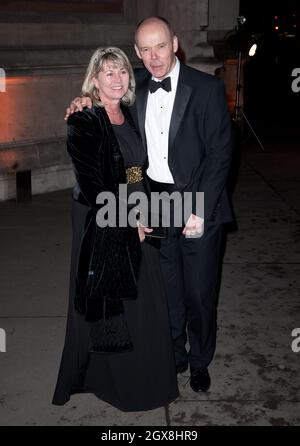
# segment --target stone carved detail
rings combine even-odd
[[[111,14],[116,13],[123,13],[123,0],[85,0],[84,2],[81,0],[42,0],[38,1],[30,0],[8,0],[8,1],[0,3],[0,11],[10,13],[77,13],[107,13]]]

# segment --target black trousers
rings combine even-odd
[[[176,363],[189,362],[192,367],[198,368],[207,367],[213,358],[216,344],[216,317],[217,295],[219,284],[219,270],[220,272],[223,235],[223,225],[210,222],[205,222],[204,234],[199,238],[186,238],[182,233],[182,228],[168,227],[168,239],[161,239],[160,250],[160,259],[166,293],[167,297],[171,329]],[[148,178],[150,186],[152,192],[161,192],[166,191],[171,194],[177,187],[173,184],[159,183]],[[187,339],[189,340],[190,350],[186,350]],[[171,203],[171,214],[174,209]]]
[[[173,237],[171,228],[169,238],[161,241],[160,256],[162,270],[168,303],[169,313],[176,363],[189,362],[192,367],[198,368],[207,367],[213,358],[216,344],[216,310],[219,275],[220,258],[223,230],[223,225],[217,225],[210,223],[206,223],[204,234],[201,238],[187,238],[182,235],[178,238],[174,233]],[[186,349],[187,337],[189,341],[190,349],[188,353]]]

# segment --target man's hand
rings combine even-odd
[[[76,97],[70,104],[68,108],[66,110],[66,114],[64,118],[64,120],[67,120],[69,116],[75,112],[80,111],[82,111],[84,107],[92,108],[92,102],[90,98],[88,97]]]
[[[183,236],[184,234],[186,238],[201,238],[204,232],[204,219],[193,214],[191,214],[187,222],[185,227],[182,232]]]
[[[145,235],[148,233],[150,233],[154,230],[146,227],[145,227],[140,223],[138,226],[138,232],[140,240],[140,242],[144,242],[145,238]]]

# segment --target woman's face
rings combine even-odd
[[[93,78],[94,84],[98,90],[101,101],[104,104],[112,102],[120,101],[122,97],[126,94],[129,86],[129,74],[126,68],[120,66],[110,61],[104,63],[102,68],[100,72]]]

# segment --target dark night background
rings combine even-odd
[[[256,55],[244,63],[244,112],[257,132],[269,141],[284,142],[288,139],[300,148],[298,132],[300,103],[300,93],[294,93],[290,87],[294,78],[291,74],[294,68],[300,68],[300,2],[293,0],[276,1],[248,0],[240,0],[240,14],[246,17],[246,21],[240,34],[240,39],[245,54],[248,47],[246,43],[251,41],[251,37],[255,37],[258,44]]]

